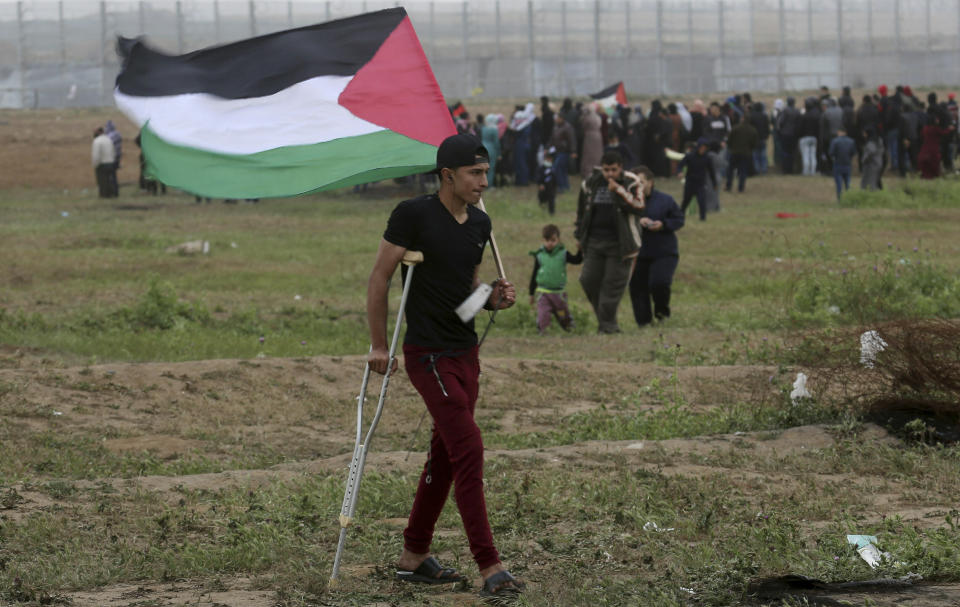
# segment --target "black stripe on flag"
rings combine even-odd
[[[611,96],[616,94],[618,89],[623,83],[619,82],[606,88],[599,92],[590,95],[592,99],[603,99]]]
[[[272,95],[299,82],[320,76],[349,76],[354,74],[373,57],[382,44],[407,15],[405,9],[399,7],[256,37],[221,46],[210,47],[180,56],[172,56],[150,48],[140,39],[119,38],[117,49],[123,60],[123,68],[115,82],[121,93],[133,96],[169,96],[188,93],[206,93],[228,99],[242,99]]]

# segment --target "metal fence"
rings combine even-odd
[[[623,79],[629,93],[651,95],[695,94],[728,91],[782,91],[828,87],[907,83],[917,87],[960,83],[960,0],[475,0],[464,2],[414,0],[405,5],[447,98],[562,96],[588,94]],[[119,67],[114,37],[145,35],[156,47],[174,53],[394,6],[400,2],[357,1],[200,0],[114,1],[76,0],[0,2],[0,107],[76,107],[112,105],[112,87]]]

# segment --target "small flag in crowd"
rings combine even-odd
[[[449,107],[450,114],[454,118],[458,118],[467,112],[466,107],[459,101]]]
[[[425,172],[435,168],[436,148],[445,137],[456,132],[445,102],[405,9],[394,8],[306,27],[279,32],[174,57],[149,48],[142,40],[119,39],[118,48],[125,61],[116,82],[115,99],[118,107],[142,128],[142,147],[149,174],[162,182],[205,197],[246,198],[288,196]]]
[[[606,110],[614,107],[618,104],[623,105],[627,105],[628,103],[623,83],[622,81],[608,87],[597,93],[591,94],[591,98],[601,104]]]

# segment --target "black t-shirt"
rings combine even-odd
[[[473,320],[464,324],[454,311],[471,293],[476,266],[481,263],[483,252],[491,233],[491,222],[486,214],[472,205],[467,206],[468,217],[465,223],[459,224],[442,203],[435,193],[400,202],[391,214],[383,238],[392,244],[423,253],[424,261],[416,266],[406,306],[407,329],[404,344],[443,349],[461,349],[473,347],[478,342]]]

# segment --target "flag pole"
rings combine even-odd
[[[490,241],[491,248],[499,278],[505,280],[506,280],[504,268],[502,262],[493,232],[491,230]],[[478,205],[482,212],[487,213],[481,196]]]

